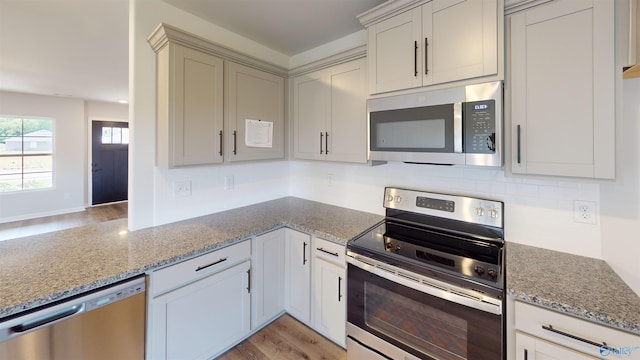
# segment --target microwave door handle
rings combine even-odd
[[[462,102],[457,102],[453,104],[453,121],[454,125],[453,129],[454,133],[454,153],[463,153],[463,140],[462,138],[463,134],[462,111]]]

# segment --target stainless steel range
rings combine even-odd
[[[504,329],[505,293],[503,203],[498,201],[386,187],[384,196],[385,220],[347,244],[348,277],[347,359],[484,359],[495,360],[504,358]]]

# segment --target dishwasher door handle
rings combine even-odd
[[[75,305],[68,308],[52,314],[49,314],[40,318],[25,322],[11,327],[9,330],[11,333],[18,334],[52,323],[56,321],[76,315],[84,310],[84,302],[83,304]]]

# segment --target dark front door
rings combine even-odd
[[[92,121],[92,162],[91,166],[92,178],[92,205],[127,200],[128,196],[128,123],[122,122]]]

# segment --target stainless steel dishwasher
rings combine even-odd
[[[0,321],[0,360],[72,360],[125,359],[129,360],[144,359],[145,320],[145,277],[138,277],[52,304]]]

